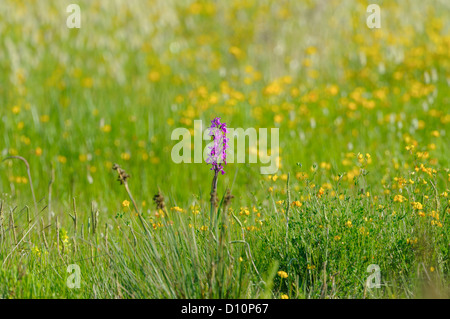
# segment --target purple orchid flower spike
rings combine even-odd
[[[222,176],[225,172],[223,166],[226,165],[226,150],[228,146],[228,139],[226,136],[227,130],[226,123],[221,123],[219,118],[214,118],[211,122],[210,132],[209,135],[214,137],[213,138],[214,145],[210,148],[210,152],[208,157],[206,161],[208,164],[212,164],[211,170],[213,170],[216,172],[221,172]]]
[[[210,222],[212,223],[214,213],[217,207],[217,187],[218,175],[219,171],[223,176],[225,173],[223,165],[226,165],[226,152],[228,145],[228,139],[226,136],[227,130],[226,123],[221,123],[220,118],[216,117],[211,122],[210,130],[209,135],[213,137],[213,146],[209,148],[209,153],[206,162],[207,163],[212,165],[211,170],[214,170],[214,175],[211,188],[211,196],[210,200],[211,204],[211,217]]]

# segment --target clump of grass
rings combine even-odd
[[[127,13],[126,31],[122,23],[111,23],[110,11],[86,6],[82,16],[97,27],[90,33],[61,28],[61,2],[36,1],[24,8],[18,1],[1,0],[0,19],[7,27],[0,29],[0,69],[0,131],[0,156],[5,159],[0,168],[0,298],[131,298],[136,297],[259,298],[414,298],[435,296],[448,297],[449,277],[449,128],[447,67],[449,63],[447,6],[443,1],[409,6],[406,1],[384,9],[384,14],[423,17],[416,19],[396,19],[388,32],[356,26],[367,6],[362,2],[329,3],[325,6],[309,1],[286,1],[243,7],[234,2],[202,2],[192,6],[168,2],[156,7],[145,2],[115,1],[115,9]],[[205,165],[171,162],[169,137],[176,126],[191,131],[194,120],[211,118],[220,113],[236,128],[280,128],[280,170],[268,176],[260,174],[260,164],[227,163],[228,170],[237,167],[231,190],[222,196],[221,186],[230,183],[229,174],[206,177]],[[80,289],[68,289],[66,265],[78,263],[83,277]],[[365,285],[371,263],[381,268],[381,288],[371,289]],[[333,28],[310,30],[316,16],[340,23]],[[44,45],[38,11],[46,14],[46,35],[51,35],[52,51]],[[256,148],[248,146],[248,156],[261,155],[264,145],[256,142]],[[113,167],[124,187],[113,187],[111,171]],[[147,203],[156,188],[160,196],[153,207]],[[110,159],[118,160],[127,171],[113,164]],[[121,205],[124,195],[133,205]],[[142,19],[142,12],[149,12],[150,19]],[[113,32],[117,36],[106,38],[102,35]]]

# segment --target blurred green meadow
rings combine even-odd
[[[450,162],[450,4],[444,1],[374,1],[381,7],[381,28],[369,29],[366,23],[368,1],[211,1],[140,1],[77,1],[81,9],[81,28],[68,29],[66,7],[75,1],[0,1],[0,173],[0,298],[445,298],[449,298]],[[208,163],[173,163],[171,131],[185,127],[193,134],[195,120],[202,120],[205,127],[217,116],[231,128],[279,128],[279,169],[274,175],[260,175],[261,163],[229,163],[218,181],[219,208],[210,214],[211,171]],[[369,265],[379,265],[381,287],[367,287]],[[67,265],[80,266],[80,287],[71,288]],[[124,185],[118,181],[116,163],[130,176]],[[246,154],[259,154],[259,148],[247,147]]]

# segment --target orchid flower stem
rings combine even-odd
[[[211,196],[210,203],[211,201],[210,214],[210,227],[212,226],[212,222],[214,217],[215,217],[215,213],[217,204],[217,190],[218,176],[219,170],[214,170],[214,176],[212,181],[211,192]]]

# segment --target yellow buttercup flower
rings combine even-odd
[[[183,212],[183,209],[177,206],[173,207],[170,209],[178,212]]]
[[[302,202],[298,201],[293,201],[291,205],[293,206],[300,207],[303,205]]]
[[[20,106],[16,106],[18,105],[14,106],[13,106],[12,110],[13,114],[17,114],[20,113],[21,109]]]
[[[399,202],[401,203],[407,200],[406,199],[404,196],[400,195],[395,195],[394,198],[394,202]]]

